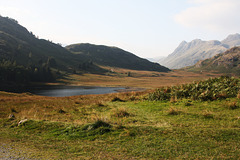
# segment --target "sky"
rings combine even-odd
[[[172,53],[183,40],[189,42],[194,39],[211,40],[222,40],[230,34],[240,33],[240,16],[239,12],[240,4],[240,0],[0,0],[0,15],[4,17],[9,17],[18,21],[20,25],[25,27],[34,34],[40,38],[48,40],[65,45],[80,43],[90,43],[99,45],[116,46],[144,58],[149,58],[166,56]]]

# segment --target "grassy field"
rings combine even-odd
[[[195,73],[182,70],[176,70],[166,73],[162,72],[140,71],[116,68],[103,68],[110,71],[109,72],[102,75],[96,74],[89,74],[75,75],[77,74],[70,75],[65,77],[65,79],[60,80],[61,82],[73,85],[92,86],[122,86],[129,87],[146,88],[151,89],[163,86],[168,86],[182,84],[186,83],[190,83],[194,81],[202,80],[206,79],[210,77],[217,77],[221,75],[222,74],[211,73],[205,72],[199,73]]]
[[[118,93],[101,95],[76,96],[59,98],[37,96],[29,94],[19,94],[0,92],[0,160],[10,156],[14,158],[47,159],[239,159],[240,155],[240,95],[231,96],[231,98],[225,97],[224,99],[200,101],[189,98],[178,98],[166,100],[156,101],[149,100],[149,96],[155,92],[151,91],[146,91],[142,92]],[[28,120],[18,125],[19,121],[26,119]],[[126,77],[129,81],[125,84],[132,84],[128,78],[133,77]],[[14,115],[11,119],[8,115]],[[74,83],[79,81],[72,80]],[[153,89],[156,84],[151,86]],[[175,81],[180,77],[176,77]],[[104,85],[104,81],[100,82]],[[141,78],[148,78],[139,76]],[[154,77],[160,79],[160,77]]]

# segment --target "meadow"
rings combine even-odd
[[[109,76],[99,75],[85,75],[81,76],[71,75],[67,80],[62,81],[66,83],[90,85],[95,84],[103,86],[114,86],[119,85],[123,86],[152,88],[149,90],[138,92],[116,93],[112,94],[64,97],[60,98],[36,96],[28,93],[19,94],[3,92],[0,92],[0,141],[2,145],[0,151],[5,151],[1,158],[5,158],[9,155],[14,158],[19,157],[34,159],[238,159],[240,156],[240,107],[239,78],[224,77],[207,79],[210,77],[217,77],[219,75],[199,73],[200,74],[180,71],[157,76],[152,72],[131,72],[132,76],[126,75],[127,71],[122,71]],[[185,86],[196,86],[197,83],[200,89],[199,92],[206,93],[205,84],[212,85],[219,89],[221,85],[222,90],[216,91],[208,90],[215,93],[206,98],[200,99],[180,94],[180,88],[186,92],[190,92],[193,87],[191,87],[187,90]],[[28,119],[20,125],[19,120]],[[166,99],[160,99],[165,94]],[[134,83],[133,79],[140,81]],[[155,89],[158,86],[163,88]]]

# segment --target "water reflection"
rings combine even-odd
[[[114,87],[95,87],[77,86],[42,86],[40,87],[36,87],[32,89],[31,93],[38,95],[44,96],[55,97],[62,97],[80,95],[99,94],[115,93],[117,90],[121,90],[126,88]]]

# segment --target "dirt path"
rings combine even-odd
[[[22,154],[21,150],[14,148],[14,147],[7,144],[1,144],[0,147],[0,160],[32,160],[30,159],[29,159],[27,155]]]

